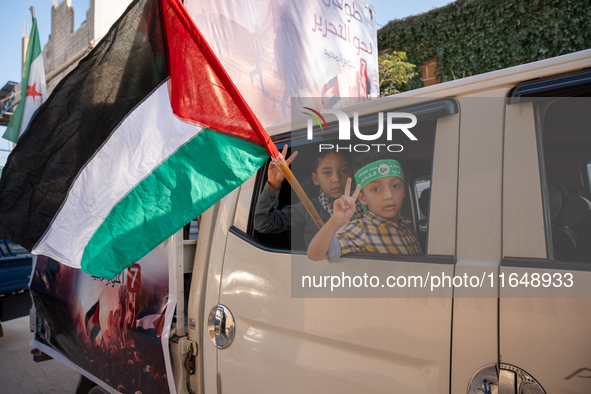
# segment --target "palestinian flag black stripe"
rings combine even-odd
[[[133,3],[93,51],[79,63],[75,70],[62,79],[44,105],[32,120],[27,133],[22,138],[8,160],[0,182],[0,214],[3,236],[31,250],[44,233],[61,206],[71,186],[78,174],[126,116],[167,78],[163,33],[161,28],[148,28],[160,24],[160,10],[157,2],[144,0]]]

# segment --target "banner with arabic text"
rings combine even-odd
[[[362,0],[253,0],[249,1],[227,0],[186,0],[185,5],[201,31],[237,86],[264,126],[286,122],[298,114],[291,114],[291,99],[298,97],[318,98],[314,104],[314,109],[327,109],[356,103],[379,95],[379,79],[376,25],[374,7]]]

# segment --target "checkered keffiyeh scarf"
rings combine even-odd
[[[335,199],[328,196],[321,190],[318,197],[320,203],[323,208],[332,216],[333,212],[333,206]],[[358,219],[364,217],[364,212],[362,204],[357,200],[356,203],[356,211],[351,219],[352,220]]]

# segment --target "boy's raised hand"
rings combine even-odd
[[[271,187],[275,190],[279,189],[282,183],[285,178],[283,174],[277,164],[272,160],[269,165],[268,172],[268,182]],[[287,165],[290,165],[292,161],[297,157],[298,151],[294,151],[289,158],[286,158]],[[285,158],[288,148],[287,144],[285,144],[282,151],[282,156]]]
[[[356,201],[359,195],[361,189],[360,185],[358,185],[351,196],[349,196],[352,182],[351,178],[348,177],[343,196],[338,199],[334,201],[333,208],[333,217],[342,225],[349,221],[356,211]]]
[[[314,261],[319,261],[328,258],[328,253],[333,237],[344,224],[346,224],[356,211],[355,203],[359,195],[361,187],[358,185],[351,196],[349,196],[352,182],[351,178],[348,178],[343,196],[336,200],[333,205],[333,214],[330,218],[314,237],[311,241],[308,247],[307,254],[308,258]]]

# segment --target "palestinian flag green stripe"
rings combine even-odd
[[[180,148],[132,190],[115,206],[90,240],[84,252],[81,263],[82,270],[101,277],[112,278],[126,268],[126,263],[117,261],[117,257],[123,253],[128,254],[131,260],[138,260],[145,255],[145,249],[140,246],[146,244],[158,245],[170,236],[171,231],[178,229],[178,223],[186,223],[200,215],[203,211],[248,179],[268,158],[265,148],[251,142],[209,129],[204,129],[194,138]],[[110,264],[95,264],[102,261]]]

